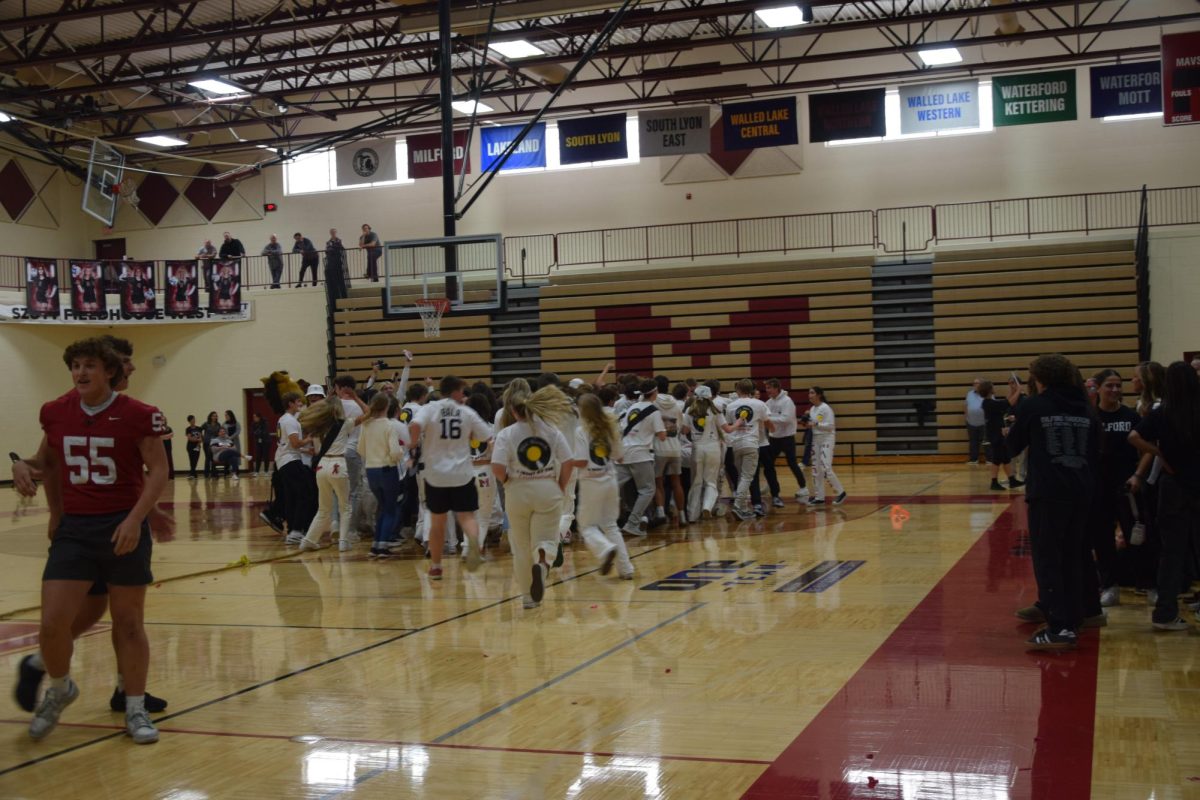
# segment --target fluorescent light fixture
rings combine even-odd
[[[1155,111],[1151,112],[1145,112],[1132,114],[1108,116],[1102,118],[1102,122],[1117,122],[1129,120],[1144,119],[1162,119],[1164,115],[1162,111]]]
[[[485,104],[474,100],[464,100],[462,101],[455,101],[451,103],[453,108],[463,114],[484,113],[494,110]]]
[[[926,66],[936,66],[953,64],[962,62],[963,58],[958,49],[954,47],[944,47],[921,50],[917,52]]]
[[[263,149],[275,153],[279,153],[278,149],[267,145],[259,144],[254,146],[258,149]]]
[[[489,45],[489,48],[497,52],[506,58],[514,59],[542,55],[546,52],[536,46],[525,40],[510,41],[493,43]]]
[[[796,5],[783,6],[756,10],[755,14],[763,24],[769,27],[776,28],[796,26],[808,23],[811,19],[806,19],[804,12],[800,6]]]
[[[163,135],[150,135],[146,136],[136,137],[137,141],[144,143],[162,147],[174,147],[187,145],[189,142],[174,137]]]
[[[189,85],[193,86],[211,94],[219,95],[246,94],[246,90],[240,87],[215,79],[203,79],[201,80],[189,81]]]
[[[13,117],[1,111],[0,112],[0,124],[9,122],[13,120]]]

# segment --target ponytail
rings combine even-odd
[[[580,419],[591,442],[600,443],[611,453],[614,449],[620,436],[615,419],[606,412],[599,398],[592,394],[585,394],[579,398],[578,407]]]
[[[556,426],[572,414],[572,406],[570,400],[557,386],[547,385],[521,400],[514,398],[513,409],[531,423],[537,418]]]

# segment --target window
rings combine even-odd
[[[993,132],[992,84],[990,80],[980,80],[979,85],[979,126],[909,134],[901,134],[901,110],[899,88],[888,88],[885,95],[885,121],[887,134],[883,137],[872,137],[829,141],[824,144],[828,147],[849,146],[861,144],[987,133]]]
[[[397,179],[393,181],[383,181],[342,186],[337,184],[335,153],[333,149],[304,154],[284,165],[284,194],[290,195],[373,188],[397,185],[414,182],[407,176],[407,142],[398,138],[395,142],[396,149]]]

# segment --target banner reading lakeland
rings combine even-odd
[[[885,88],[845,92],[809,95],[810,141],[814,143],[858,138],[881,137],[886,134],[885,101]]]
[[[1091,99],[1091,117],[1095,118],[1162,111],[1161,66],[1159,61],[1149,62],[1095,66],[1090,69]]]
[[[437,133],[412,136],[407,137],[409,177],[414,179],[442,177],[442,168],[441,134]],[[453,136],[454,150],[454,173],[461,174],[465,165],[466,171],[470,173],[470,164],[467,152],[467,136],[465,131],[456,131]]]
[[[583,163],[628,158],[628,145],[626,135],[626,114],[620,113],[611,115],[559,121],[558,126],[560,141],[560,163],[565,164]]]
[[[538,123],[531,128],[529,132],[502,166],[500,171],[534,168],[542,168],[546,167],[545,123]],[[483,172],[489,171],[515,139],[523,128],[523,124],[496,127],[485,127],[481,129],[481,156]]]
[[[645,157],[669,156],[710,152],[711,143],[709,109],[706,105],[696,107],[650,111],[641,111],[638,115],[640,156]]]
[[[1200,31],[1186,33],[1163,35],[1161,41],[1162,52],[1164,125],[1200,123]]]
[[[1072,121],[1077,119],[1075,69],[1011,76],[997,76],[993,78],[993,121],[995,127],[1065,121]]]
[[[902,134],[922,133],[965,128],[979,128],[978,80],[943,83],[901,86],[899,91]]]
[[[798,133],[795,96],[734,104],[722,105],[723,142],[726,150],[740,150],[782,146],[798,144]]]

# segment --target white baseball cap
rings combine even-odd
[[[310,384],[306,392],[306,396],[314,396],[325,397],[326,395],[324,388],[318,384]]]
[[[702,385],[696,387],[693,394],[697,397],[705,399],[712,399],[712,394],[711,389],[707,386]]]
[[[573,389],[577,389],[585,385],[586,382],[582,379],[578,378],[573,378],[568,384],[569,388]]]

